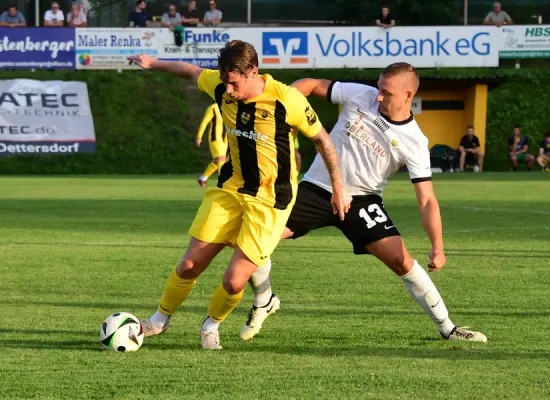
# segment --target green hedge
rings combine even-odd
[[[79,80],[87,82],[94,119],[97,142],[97,154],[89,154],[9,157],[0,159],[0,174],[112,174],[197,173],[210,159],[205,145],[200,150],[193,147],[193,137],[203,112],[210,100],[186,82],[161,73],[131,72],[118,73],[114,71],[58,72],[40,71],[36,72],[0,72],[0,79],[27,78],[43,80]],[[461,69],[421,70],[421,77],[464,78],[485,78],[499,75],[505,78],[505,83],[490,92],[489,97],[487,127],[487,170],[506,170],[506,139],[511,133],[513,123],[523,124],[524,132],[536,140],[529,152],[535,154],[544,132],[550,129],[550,114],[547,110],[550,103],[550,68],[545,68],[531,69]],[[322,70],[304,71],[294,70],[290,71],[270,71],[277,79],[288,83],[305,76],[328,78],[366,79],[377,77],[377,70]],[[319,99],[312,99],[312,104],[327,128],[332,127],[338,118],[335,107]],[[308,140],[301,140],[301,147],[306,167],[314,156],[314,148]]]

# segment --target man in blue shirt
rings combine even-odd
[[[143,28],[148,26],[148,14],[145,12],[146,4],[145,0],[136,0],[136,10],[129,14],[129,27],[141,27]]]
[[[26,22],[24,17],[21,12],[18,11],[16,5],[10,5],[6,11],[0,16],[0,27],[22,27],[26,26]]]

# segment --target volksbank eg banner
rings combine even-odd
[[[418,67],[443,67],[498,66],[498,30],[494,27],[444,27],[396,28],[386,30],[374,27],[358,28],[329,28],[282,29],[272,28],[257,29],[249,28],[222,29],[218,28],[185,28],[181,47],[175,44],[173,31],[163,30],[159,37],[160,47],[158,57],[162,59],[185,61],[207,68],[216,68],[219,51],[228,41],[239,39],[247,41],[254,45],[259,54],[260,66],[264,68],[343,68],[347,67],[368,68],[380,68],[397,61],[407,61]]]
[[[93,121],[86,84],[82,82],[41,81],[22,79],[0,81],[0,156],[9,156],[35,154],[53,154],[88,153],[95,153],[95,134]]]
[[[252,40],[260,54],[260,63],[262,67],[281,68],[382,68],[393,62],[404,61],[421,68],[428,67],[491,67],[498,66],[499,54],[499,30],[495,27],[479,27],[414,27],[382,29],[376,27],[285,29],[263,29],[261,36],[255,34]]]
[[[550,58],[550,26],[532,25],[534,26],[506,26],[502,28],[500,51],[500,58]]]
[[[133,69],[140,68],[134,65],[130,66],[127,60],[127,56],[138,54],[146,54],[157,57],[159,46],[157,39],[162,29],[158,28],[154,29],[140,28],[76,28],[76,69]]]
[[[35,69],[45,68],[58,69],[74,69],[75,53],[75,30],[71,28],[39,29],[41,28],[0,28],[0,68]]]

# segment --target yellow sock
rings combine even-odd
[[[209,178],[214,172],[218,171],[219,167],[213,162],[211,162],[207,167],[203,174],[203,175],[205,178]]]
[[[230,295],[224,288],[222,284],[220,284],[212,296],[210,304],[208,311],[208,315],[218,322],[221,322],[226,319],[229,314],[235,309],[240,302],[243,296],[244,290],[239,293],[234,295]]]
[[[191,280],[179,278],[175,267],[172,271],[169,277],[158,308],[159,312],[166,315],[173,315],[177,309],[185,300],[188,297],[196,283],[196,279]]]

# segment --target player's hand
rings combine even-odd
[[[131,56],[127,58],[130,64],[135,64],[145,70],[149,70],[153,68],[153,64],[156,60],[155,58],[147,55],[139,55]]]
[[[430,261],[428,264],[428,272],[434,272],[438,271],[444,266],[446,262],[446,258],[444,252],[442,248],[432,248],[429,254],[429,257]]]
[[[342,189],[337,190],[333,190],[331,201],[333,208],[334,214],[338,214],[341,221],[344,221],[345,215],[349,210],[351,205],[352,198],[349,194],[345,187],[340,188]]]
[[[196,147],[200,147],[200,146],[202,142],[202,138],[197,138],[196,137],[195,142]]]

